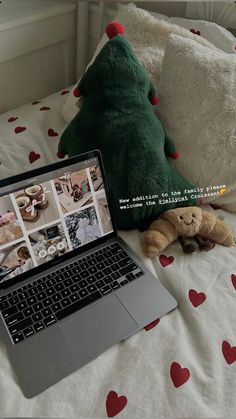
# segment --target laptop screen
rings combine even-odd
[[[104,182],[98,158],[94,157],[87,160],[38,176],[1,189],[8,191],[0,195],[0,285],[11,279],[50,261],[94,241],[114,231],[104,186]]]

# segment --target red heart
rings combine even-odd
[[[123,410],[126,405],[128,400],[127,399],[125,396],[122,396],[118,397],[117,393],[114,391],[110,391],[107,396],[106,402],[106,406],[107,416],[109,417],[113,417],[118,414],[121,410]]]
[[[232,347],[227,341],[223,341],[222,346],[222,351],[225,359],[228,364],[231,364],[236,361],[236,347]]]
[[[69,90],[63,90],[61,93],[61,95],[65,95],[65,94],[69,93]]]
[[[205,301],[206,297],[206,295],[202,292],[198,293],[196,290],[192,289],[190,290],[189,291],[189,298],[193,306],[196,307],[200,305]]]
[[[45,107],[41,107],[40,110],[41,111],[42,111],[50,110],[50,107],[44,106]]]
[[[156,326],[160,321],[160,319],[158,319],[152,322],[146,326],[144,327],[145,331],[148,331]]]
[[[8,120],[9,123],[16,121],[18,118],[19,117],[10,117]]]
[[[49,130],[48,128],[48,134],[51,138],[52,137],[58,136],[58,133],[54,131],[54,130],[50,128]]]
[[[170,375],[173,383],[176,388],[181,386],[185,383],[187,382],[190,377],[190,372],[188,368],[182,368],[180,364],[176,362],[173,362],[170,369]]]
[[[159,260],[162,266],[165,267],[173,263],[174,261],[174,257],[172,256],[167,257],[166,255],[162,254],[159,256]]]
[[[17,134],[22,132],[26,130],[26,127],[20,126],[19,126],[15,128],[15,133]]]
[[[29,159],[30,163],[32,163],[40,158],[40,154],[36,153],[33,151],[32,150],[29,154]]]
[[[32,102],[32,105],[35,105],[41,103],[41,101],[36,101]]]
[[[236,275],[234,274],[231,275],[231,280],[234,287],[236,290]]]

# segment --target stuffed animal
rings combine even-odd
[[[72,156],[95,149],[99,149],[102,155],[110,191],[111,203],[118,229],[129,229],[139,227],[154,220],[163,212],[169,209],[185,205],[195,205],[198,200],[194,197],[186,197],[186,191],[194,187],[181,176],[169,162],[167,158],[176,159],[179,154],[171,140],[167,137],[161,124],[154,112],[152,106],[158,103],[154,88],[145,70],[140,63],[124,33],[124,29],[121,24],[113,22],[107,26],[106,33],[110,39],[104,46],[79,82],[78,86],[74,91],[76,96],[83,98],[81,109],[63,133],[58,148],[58,157],[62,158],[66,155]],[[138,204],[132,200],[141,196],[148,199],[158,198],[154,205]],[[171,191],[178,191],[184,199],[171,199],[161,203],[158,200],[164,196],[171,196]],[[127,205],[123,205],[120,200],[126,200]]]
[[[180,236],[183,238],[195,237],[200,247],[205,240],[210,240],[216,243],[229,247],[234,245],[234,236],[228,224],[218,218],[212,213],[205,211],[197,207],[184,207],[166,211],[156,221],[151,224],[149,229],[145,234],[143,245],[143,250],[146,256],[150,257],[154,257],[157,255],[173,242]]]

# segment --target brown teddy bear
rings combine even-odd
[[[219,219],[212,213],[205,211],[198,207],[184,207],[166,211],[155,221],[151,224],[144,237],[143,250],[145,255],[149,257],[155,257],[168,246],[176,240],[179,239],[184,251],[190,253],[196,250],[197,246],[201,249],[209,250],[212,243],[217,243],[229,247],[234,245],[234,236],[232,231],[228,224]],[[194,238],[198,244],[188,242],[188,238]]]

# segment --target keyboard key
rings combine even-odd
[[[115,255],[111,257],[111,259],[114,263],[119,261],[120,260],[119,256]]]
[[[37,294],[37,297],[39,301],[43,300],[47,297],[46,296],[45,292],[39,292],[41,293]]]
[[[63,307],[65,307],[71,304],[71,300],[70,302],[69,298],[64,298],[64,299],[60,301],[62,302],[60,302]]]
[[[15,344],[16,344],[22,341],[23,339],[24,341],[24,337],[22,332],[20,332],[18,333],[13,335],[12,338]]]
[[[28,292],[29,296],[33,296],[33,295],[37,294],[38,290],[37,291],[37,287],[34,287],[28,290]]]
[[[28,337],[34,334],[34,329],[31,327],[29,327],[25,329],[24,330],[23,332],[25,337]]]
[[[7,300],[3,301],[1,301],[0,304],[0,309],[1,311],[9,307],[9,302],[8,304]]]
[[[97,287],[93,284],[92,284],[88,286],[87,289],[88,292],[91,293],[95,292],[97,289]]]
[[[126,258],[121,260],[118,262],[117,263],[120,267],[121,268],[128,265],[130,263],[132,263],[132,259],[130,257],[126,257]]]
[[[85,279],[86,278],[90,275],[90,271],[89,273],[88,270],[87,270],[80,272],[80,274],[81,278]],[[92,275],[92,272],[91,273]]]
[[[34,313],[36,314],[32,315],[32,318],[34,322],[38,322],[38,321],[42,320],[43,317],[41,313]]]
[[[75,283],[81,280],[81,278],[79,274],[77,274],[72,277],[72,281]]]
[[[55,285],[54,287],[57,292],[58,292],[64,289],[64,285],[61,281],[61,283]]]
[[[27,306],[28,308],[28,305],[26,301],[24,301],[20,302],[17,306],[19,311],[25,309]]]
[[[43,309],[43,305],[42,302],[37,302],[34,306],[33,304],[33,308],[35,312],[39,311]]]
[[[75,293],[69,297],[72,303],[74,303],[74,302],[79,300],[80,298],[79,294],[77,293]]]
[[[23,311],[25,317],[27,317],[31,316],[34,312],[32,307],[29,307],[24,310]]]
[[[68,287],[73,284],[73,282],[71,278],[69,278],[65,280],[64,279],[63,283],[65,287]]]
[[[96,282],[96,286],[99,288],[103,287],[104,285],[105,287],[105,282],[103,280],[99,280]]]
[[[111,276],[109,275],[103,279],[106,284],[110,284],[113,280]]]
[[[111,274],[112,272],[111,268],[109,267],[108,267],[104,269],[103,272],[105,276]]]
[[[110,268],[112,271],[113,272],[114,272],[120,269],[119,265],[117,264],[119,263],[115,263],[111,265]]]
[[[28,298],[29,296],[27,292],[23,292],[18,295],[18,296],[21,301],[22,301]]]
[[[14,305],[18,303],[19,301],[19,300],[17,296],[14,296],[9,299],[9,303],[10,305]]]
[[[62,297],[66,297],[71,294],[70,290],[69,289],[65,289],[61,291],[61,293]]]
[[[56,292],[54,288],[55,287],[51,287],[46,290],[46,294],[47,296],[51,296],[55,294]]]
[[[100,288],[100,292],[104,295],[109,294],[111,291],[112,293],[112,288],[111,287],[107,285],[107,286]]]
[[[27,301],[28,305],[32,305],[37,303],[37,299],[36,296],[33,296],[27,299]]]
[[[129,281],[131,281],[135,279],[136,277],[133,273],[132,271],[131,273],[127,274],[126,277]]]
[[[135,276],[138,277],[142,276],[143,275],[145,274],[140,270],[141,271],[136,272]]]
[[[56,322],[57,320],[55,316],[53,315],[52,315],[48,316],[48,317],[44,319],[44,323],[46,327],[47,327],[52,324]]]
[[[89,265],[92,266],[97,265],[97,262],[95,258],[91,258],[89,261]]]
[[[4,319],[9,317],[17,313],[18,310],[17,310],[16,306],[12,306],[12,307],[6,309],[2,311],[2,314]]]
[[[38,289],[40,292],[45,290],[47,288],[47,284],[45,283],[40,284],[38,285]]]
[[[79,291],[80,298],[81,297],[82,298],[87,296],[88,294],[88,292],[85,288]]]
[[[60,294],[61,293],[58,293],[56,294],[51,297],[54,303],[56,303],[56,302],[61,300],[62,298]]]
[[[90,274],[95,274],[98,270],[96,266],[93,266],[88,269],[88,270]]]
[[[101,279],[105,276],[104,275],[101,271],[100,271],[96,272],[97,273],[93,276],[97,279],[95,280]]]
[[[75,284],[71,286],[70,289],[71,293],[73,293],[79,290],[79,286],[76,284]]]
[[[54,304],[51,306],[52,311],[54,312],[59,311],[62,307],[60,303],[59,302]]]
[[[42,302],[45,308],[46,307],[47,307],[53,304],[53,302],[51,298],[49,298],[51,297],[47,298],[44,300]]]
[[[38,332],[43,329],[45,328],[45,327],[42,321],[38,321],[40,322],[35,323],[33,327],[34,327],[35,331]]]
[[[120,288],[120,286],[118,282],[117,281],[113,281],[115,282],[111,283],[111,286],[113,290],[115,290],[119,288]]]
[[[89,268],[90,265],[88,264],[90,263],[84,262],[80,264],[80,266],[81,270],[85,270]]]
[[[46,282],[47,286],[49,287],[53,286],[56,282],[55,279],[51,278],[53,279],[48,279]]]
[[[121,281],[120,284],[122,286],[130,282],[126,279],[125,279]]]
[[[52,314],[52,311],[50,307],[46,308],[42,310],[42,314],[45,318],[46,317]],[[40,320],[42,319],[37,319]]]
[[[33,324],[33,320],[32,322],[31,318],[27,318],[17,323],[13,326],[9,327],[9,331],[12,335],[21,331],[26,328],[31,326]]]
[[[78,284],[80,288],[85,288],[88,284],[89,283],[85,280],[81,280]]]
[[[7,297],[6,296],[5,294],[4,296],[0,297],[0,303],[3,301],[5,301]]]
[[[55,314],[58,320],[60,320],[66,317],[71,314],[72,314],[81,309],[85,307],[91,303],[101,298],[101,295],[99,291],[94,292],[96,293],[91,294],[85,298],[80,300],[73,304],[61,310]]]
[[[121,275],[121,276],[125,275],[130,272],[136,269],[137,269],[137,265],[134,264],[136,263],[130,263],[129,265],[125,267],[120,269],[119,271]]]
[[[114,280],[115,280],[121,277],[120,273],[117,271],[115,273],[114,271],[111,275],[111,276],[113,279]]]
[[[94,275],[89,276],[86,280],[89,284],[91,284],[95,282],[96,282],[97,277],[96,279],[97,274],[96,272],[96,276]]]
[[[6,320],[6,324],[9,326],[14,324],[22,320],[23,320],[24,317],[22,313],[20,312],[17,313],[12,316],[7,318]]]

